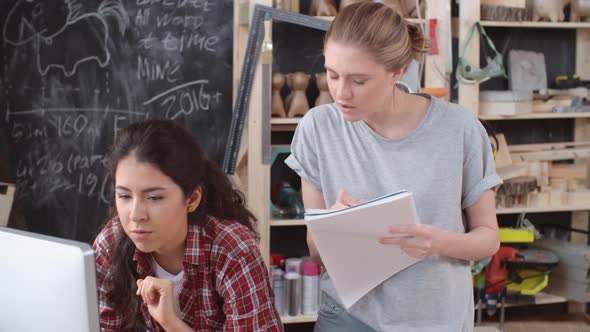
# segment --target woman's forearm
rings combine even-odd
[[[473,229],[467,233],[462,233],[444,232],[442,249],[440,254],[443,255],[459,259],[475,261],[484,258],[493,256],[500,246],[498,231],[488,227],[482,226]]]

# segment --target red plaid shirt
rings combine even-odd
[[[247,228],[239,223],[210,217],[205,227],[189,225],[183,262],[184,270],[183,286],[179,296],[182,320],[196,331],[283,331],[283,327],[275,307],[267,268],[262,258],[253,235]],[[95,252],[99,301],[100,323],[102,331],[121,331],[121,316],[108,306],[105,299],[106,289],[106,282],[110,277],[111,256],[115,245],[116,235],[124,231],[118,220],[114,219],[109,222],[97,237],[93,246]],[[150,261],[150,255],[136,250],[133,259],[140,277],[154,276],[154,269]],[[146,305],[142,301],[141,310],[146,325],[150,331],[160,331],[164,330],[151,317]]]

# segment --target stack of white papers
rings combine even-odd
[[[326,269],[344,305],[349,308],[363,296],[384,281],[400,271],[421,260],[410,256],[405,253],[396,245],[385,245],[378,242],[380,238],[391,236],[388,232],[389,226],[405,224],[418,224],[418,219],[412,194],[406,191],[399,191],[352,207],[339,210],[307,210],[305,216],[306,223]]]

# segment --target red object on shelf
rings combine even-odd
[[[439,53],[437,42],[436,30],[437,24],[437,19],[429,19],[429,34],[430,48],[429,55],[438,55]]]
[[[499,294],[503,291],[506,286],[506,281],[508,273],[507,270],[507,262],[519,262],[518,250],[514,248],[505,246],[501,246],[494,256],[492,258],[490,262],[486,267],[485,271],[486,283],[486,293],[494,295]]]
[[[270,265],[274,265],[284,269],[284,265],[286,257],[285,255],[281,254],[271,254],[270,257]]]
[[[301,264],[302,275],[307,276],[319,276],[320,274],[320,265],[318,264],[310,258],[311,259],[304,259]]]

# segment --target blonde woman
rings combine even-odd
[[[469,262],[493,255],[499,246],[494,190],[502,182],[496,173],[488,136],[476,117],[461,107],[430,96],[402,92],[395,85],[412,59],[420,59],[429,46],[418,28],[405,22],[393,9],[378,3],[362,2],[345,7],[336,17],[325,37],[324,51],[329,90],[336,102],[311,109],[300,122],[292,142],[292,154],[285,162],[301,176],[303,200],[306,208],[342,207],[402,189],[413,192],[421,225],[389,228],[380,241],[384,245],[399,246],[406,254],[425,259],[392,277],[362,298],[348,310],[344,309],[329,278],[329,270],[322,276],[321,287],[324,295],[315,331],[473,331],[473,293]],[[308,245],[312,256],[321,261],[312,238],[308,235]],[[409,233],[414,237],[401,240],[386,236],[390,234]]]

